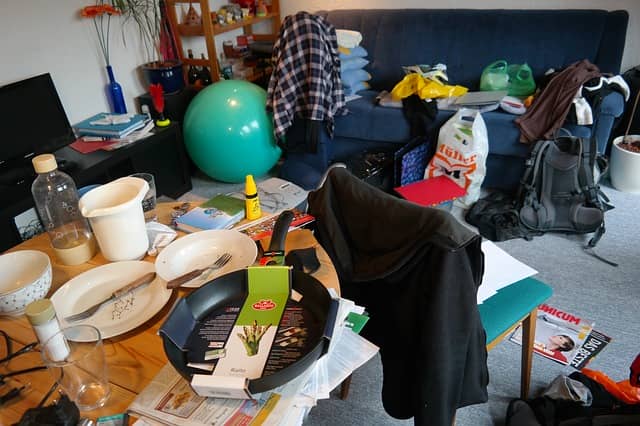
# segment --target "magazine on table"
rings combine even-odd
[[[564,365],[570,364],[592,331],[594,322],[546,304],[542,304],[538,308],[536,319],[536,327],[533,352]],[[518,344],[522,344],[522,327],[520,326],[510,335],[510,340]]]
[[[272,234],[275,223],[279,216],[279,214],[268,214],[256,220],[236,227],[235,229],[249,236],[254,240],[259,240]],[[289,231],[296,229],[311,223],[316,219],[313,216],[300,210],[293,208],[292,210],[294,217],[289,227]]]

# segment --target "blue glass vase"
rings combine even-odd
[[[123,91],[121,86],[115,79],[111,65],[106,65],[109,81],[107,88],[110,97],[112,109],[113,113],[123,114],[127,112],[125,103],[123,95]]]

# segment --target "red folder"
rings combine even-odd
[[[466,194],[466,190],[458,185],[446,176],[438,176],[438,177],[426,179],[402,186],[393,189],[404,198],[410,201],[420,205],[431,207],[438,205],[444,202],[451,201]]]
[[[118,141],[111,139],[96,141],[87,141],[81,137],[74,142],[69,145],[73,149],[83,154],[90,153],[102,149],[111,145],[112,145]]]

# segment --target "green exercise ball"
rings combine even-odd
[[[235,183],[244,182],[246,175],[260,176],[265,174],[276,164],[282,152],[274,140],[272,118],[266,111],[266,91],[255,84],[242,80],[223,80],[206,87],[193,98],[186,111],[183,126],[185,146],[190,157],[200,170],[210,177],[219,181]]]

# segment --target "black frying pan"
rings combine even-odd
[[[197,326],[204,321],[209,321],[229,311],[229,307],[241,307],[247,296],[247,270],[240,270],[215,278],[178,302],[160,329],[164,350],[169,360],[176,370],[189,381],[194,373],[207,374],[201,370],[194,369],[186,365],[197,351]],[[295,351],[297,355],[289,358],[285,364],[278,362],[270,362],[272,356],[276,358],[278,349],[275,344],[271,349],[270,357],[262,377],[249,381],[249,391],[253,394],[271,390],[293,379],[302,373],[327,351],[329,342],[329,335],[334,323],[335,306],[327,290],[317,279],[301,271],[292,270],[292,288],[303,296],[299,303],[289,299],[285,312],[294,313],[305,328],[304,344]],[[290,211],[284,211],[277,219],[268,250],[261,260],[261,264],[271,264],[283,258],[285,239],[294,214]],[[279,334],[286,328],[279,327],[276,342]]]

